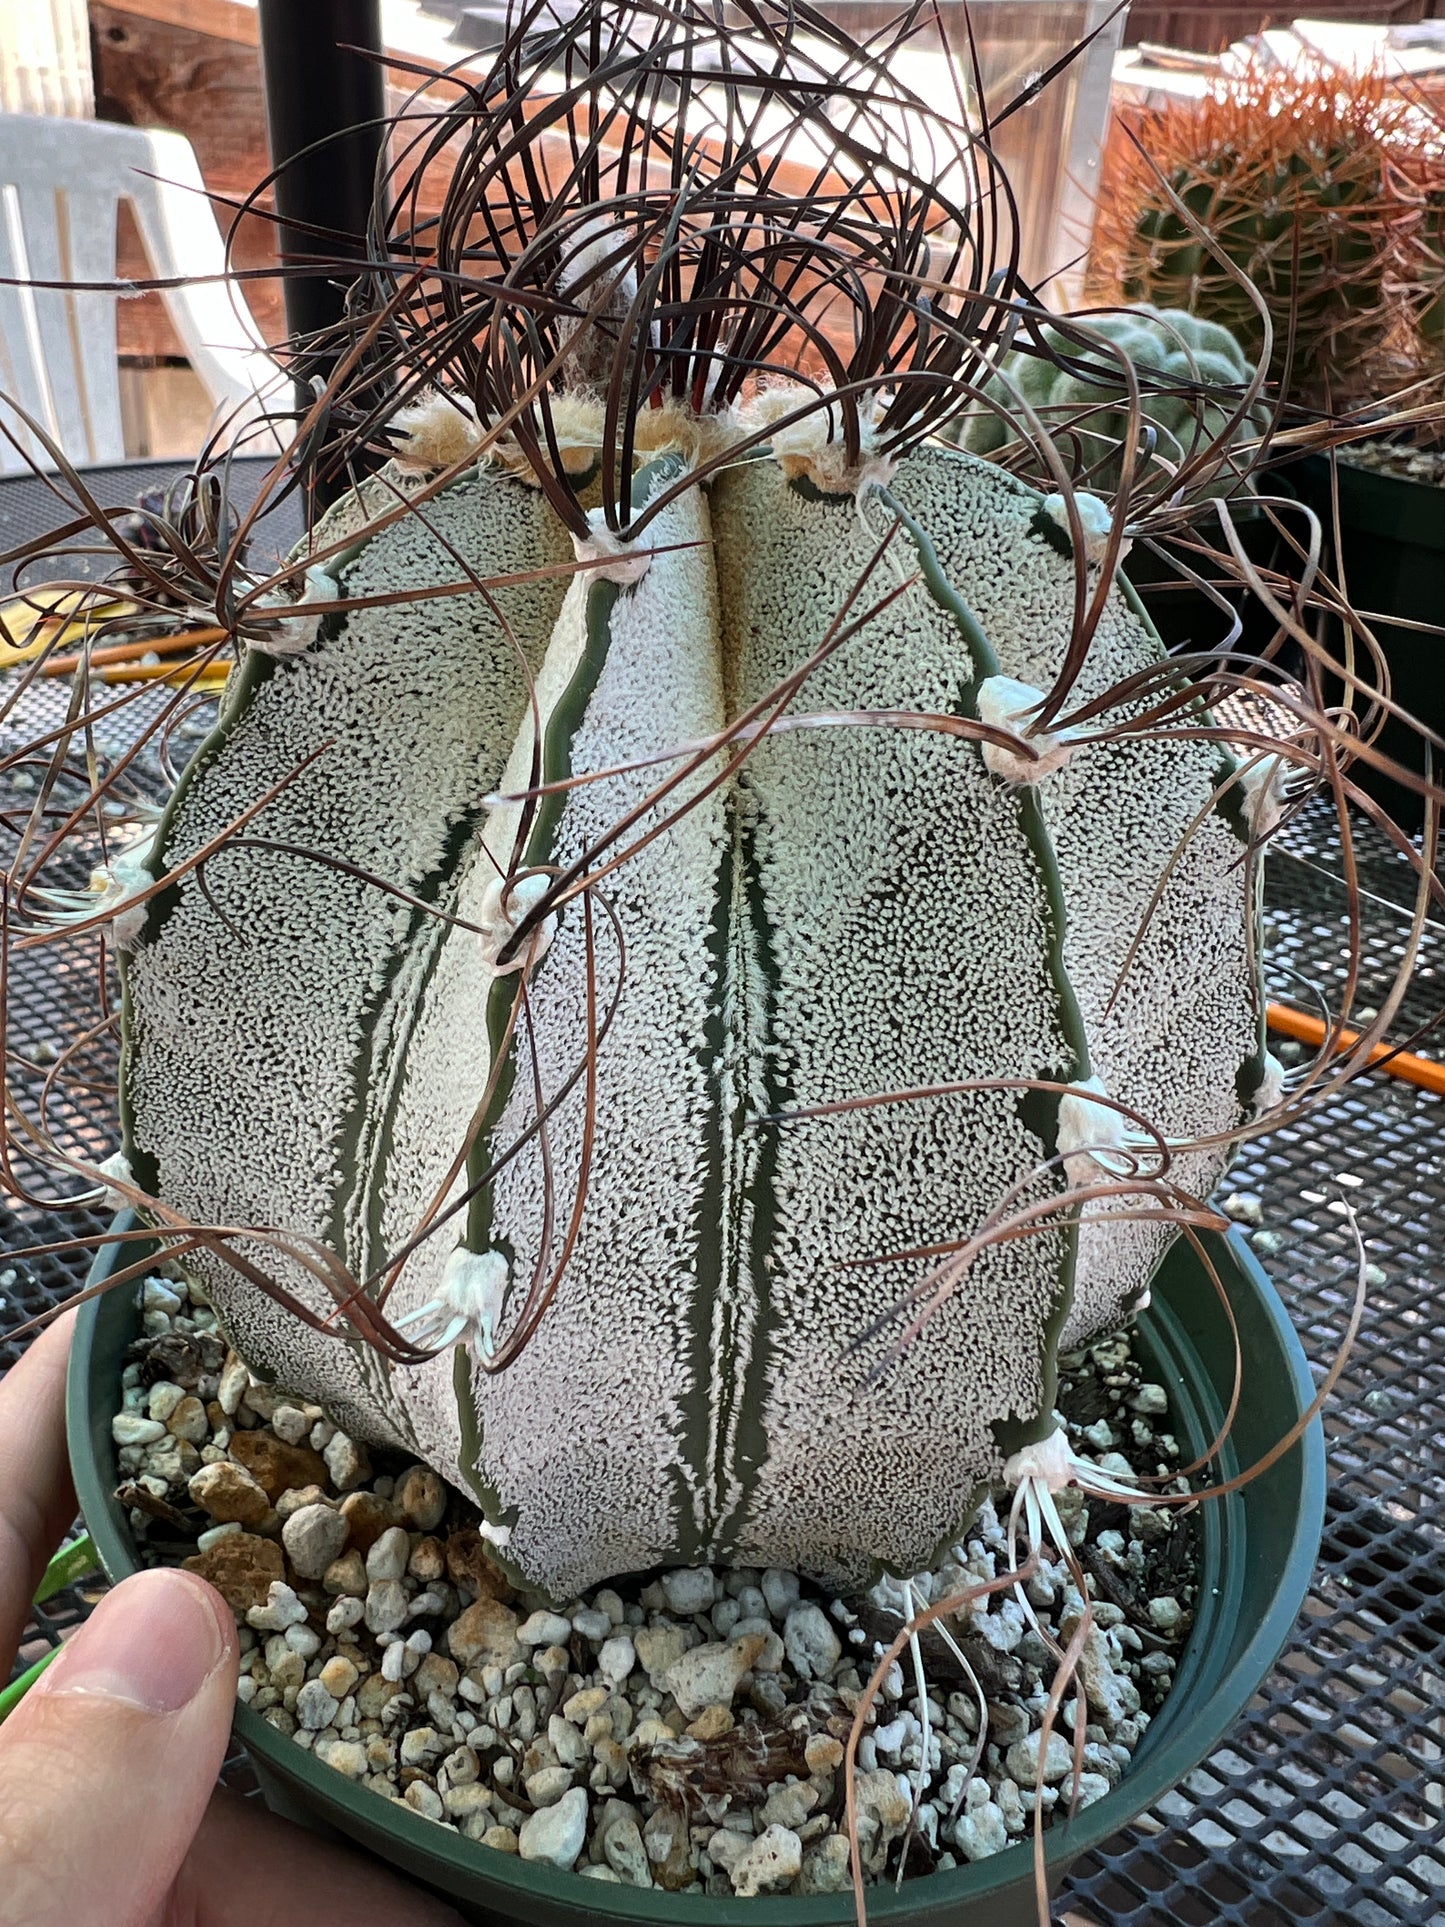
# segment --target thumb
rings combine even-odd
[[[0,1927],[62,1927],[75,1922],[106,1922],[108,1927],[142,1927],[167,1894],[204,1812],[226,1751],[237,1675],[237,1651],[232,1615],[218,1594],[191,1574],[159,1569],[134,1576],[106,1596],[0,1730]]]

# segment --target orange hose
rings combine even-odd
[[[224,639],[227,631],[214,627],[181,631],[170,635],[131,639],[121,642],[96,646],[89,653],[89,661],[96,667],[125,662],[140,662],[145,655],[154,654],[161,657],[181,654]],[[54,677],[74,672],[79,669],[84,659],[79,653],[53,657],[42,665],[41,676]]]
[[[1387,1043],[1379,1043],[1370,1050],[1370,1066],[1382,1065],[1387,1074],[1436,1094],[1445,1095],[1445,1064],[1419,1055],[1396,1050]],[[1268,1006],[1268,1023],[1271,1030],[1317,1049],[1324,1045],[1331,1028],[1320,1018],[1300,1012],[1291,1007],[1272,1002]],[[1346,1028],[1335,1032],[1334,1054],[1341,1054],[1358,1042],[1361,1032]]]
[[[178,662],[164,662],[145,664],[139,662],[119,663],[100,667],[96,672],[97,680],[103,684],[127,684],[151,681],[164,681],[174,684],[187,684],[197,692],[212,692],[223,688],[229,674],[229,665],[221,660],[197,667],[194,657]]]

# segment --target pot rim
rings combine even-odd
[[[1346,526],[1382,542],[1434,552],[1445,550],[1445,484],[1405,477],[1350,462],[1343,450],[1336,465],[1341,519]],[[1330,463],[1327,454],[1309,453],[1300,458],[1299,467],[1306,497],[1312,504],[1329,534],[1331,520]]]
[[[1324,1431],[1319,1414],[1266,1477],[1294,1472],[1293,1527],[1267,1607],[1244,1645],[1218,1674],[1208,1673],[1211,1636],[1231,1626],[1244,1592],[1244,1494],[1202,1506],[1201,1588],[1195,1623],[1168,1698],[1141,1740],[1131,1767],[1111,1793],[1045,1833],[1051,1884],[1081,1854],[1101,1844],[1178,1784],[1226,1737],[1285,1645],[1306,1597],[1323,1528],[1326,1493]],[[573,1917],[688,1927],[816,1927],[853,1919],[852,1895],[728,1897],[617,1886],[482,1848],[329,1769],[244,1705],[237,1705],[233,1731],[266,1772],[305,1786],[308,1800],[353,1839],[390,1834],[402,1850],[396,1858],[453,1896],[487,1888],[489,1905],[542,1900]],[[130,1308],[101,1292],[82,1306],[73,1342],[67,1384],[67,1418],[73,1473],[83,1516],[107,1576],[115,1583],[140,1568],[126,1518],[115,1501],[110,1399],[91,1401],[102,1322]],[[1297,1420],[1316,1394],[1314,1379],[1286,1308],[1242,1235],[1210,1234],[1222,1278],[1239,1287],[1283,1371],[1250,1373],[1248,1345],[1241,1397],[1286,1407],[1278,1436]],[[869,1919],[957,1917],[956,1910],[1033,1881],[1032,1841],[1025,1840],[981,1861],[868,1892]],[[1204,1449],[1219,1421],[1220,1401],[1167,1289],[1131,1328],[1189,1432],[1200,1434],[1191,1456]],[[116,1266],[122,1246],[100,1248],[89,1281],[98,1284]],[[1229,1442],[1218,1462],[1226,1478],[1240,1468]],[[117,1232],[136,1222],[125,1212],[115,1222]]]

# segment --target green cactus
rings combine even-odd
[[[1266,336],[1260,301],[1273,326],[1268,371],[1272,381],[1287,381],[1290,401],[1339,407],[1377,393],[1401,317],[1394,287],[1415,226],[1411,197],[1400,195],[1397,161],[1419,144],[1419,131],[1408,126],[1410,109],[1378,72],[1343,79],[1338,68],[1321,64],[1284,72],[1252,67],[1197,101],[1175,102],[1145,117],[1134,144],[1119,149],[1114,176],[1101,197],[1090,283],[1095,296],[1181,309],[1226,328],[1253,361],[1262,359]]]
[[[1121,448],[1145,426],[1155,430],[1155,457],[1173,469],[1200,450],[1227,449],[1234,443],[1252,439],[1264,428],[1263,411],[1257,409],[1230,428],[1256,370],[1228,329],[1178,309],[1159,310],[1145,304],[1127,311],[1081,318],[1067,330],[1045,325],[1038,330],[1045,353],[1018,348],[1009,353],[985,392],[997,406],[984,406],[964,418],[959,444],[972,453],[990,457],[1007,445],[1011,433],[1003,413],[1020,395],[1052,432],[1076,423],[1093,487],[1112,489],[1120,481]],[[1131,362],[1140,386],[1139,421],[1132,425],[1119,355]],[[1238,478],[1227,473],[1208,482],[1198,495],[1223,494],[1238,486]],[[1080,332],[1101,342],[1094,348],[1079,345]]]
[[[1427,186],[1422,195],[1422,224],[1419,285],[1415,292],[1416,323],[1433,372],[1438,374],[1445,359],[1445,183]]]

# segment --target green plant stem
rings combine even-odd
[[[44,1671],[57,1656],[61,1648],[57,1646],[48,1652],[0,1692],[0,1724],[6,1719]]]
[[[49,1563],[33,1599],[34,1605],[41,1605],[99,1566],[99,1559],[88,1533],[82,1535],[59,1550]],[[10,1714],[61,1650],[57,1645],[0,1691],[0,1723]]]
[[[61,1548],[50,1561],[32,1602],[40,1606],[57,1593],[98,1567],[99,1558],[88,1534],[83,1534]]]

